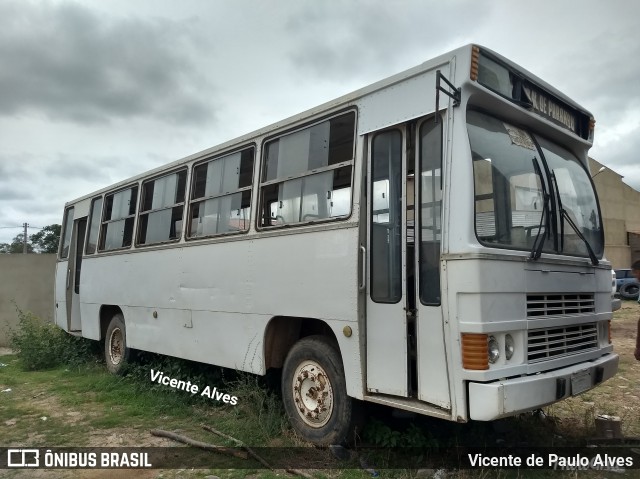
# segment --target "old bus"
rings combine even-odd
[[[70,333],[104,342],[107,368],[120,371],[130,349],[144,350],[263,375],[271,368],[281,369],[283,401],[293,426],[302,437],[314,443],[338,443],[348,436],[358,401],[368,401],[454,421],[493,420],[537,408],[590,389],[616,374],[618,359],[611,346],[610,264],[603,258],[603,227],[597,196],[586,163],[596,123],[589,112],[533,74],[486,48],[469,45],[325,104],[236,139],[121,182],[67,203],[56,273],[55,322]]]

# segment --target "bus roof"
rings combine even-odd
[[[261,128],[227,141],[120,181],[67,202],[65,207],[126,186],[136,182],[197,160],[206,158],[229,150],[288,127],[294,127],[312,117],[338,110],[351,105],[358,100],[380,90],[407,80],[426,72],[433,71],[449,64],[452,60],[457,59],[465,65],[470,63],[472,47],[476,46],[485,52],[489,53],[545,90],[581,112],[590,115],[588,111],[555,88],[525,69],[497,53],[489,49],[476,44],[469,44],[440,55],[421,64],[314,107]],[[458,85],[468,80],[468,76],[460,76],[458,80],[453,82]]]

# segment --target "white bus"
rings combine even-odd
[[[599,203],[586,163],[595,123],[590,113],[536,76],[486,48],[468,45],[330,102],[231,141],[66,203],[56,276],[55,323],[70,333],[104,342],[107,367],[120,372],[132,348],[264,375],[271,368],[281,368],[283,401],[295,431],[316,444],[339,443],[348,436],[359,399],[454,421],[492,420],[531,410],[588,390],[616,374],[618,360],[610,340],[611,276],[609,263],[602,259],[604,238]]]

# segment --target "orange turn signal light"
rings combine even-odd
[[[461,333],[462,357],[463,368],[471,370],[485,370],[489,369],[488,344],[488,334]]]
[[[471,60],[470,77],[471,81],[475,81],[478,79],[479,65],[479,53],[480,51],[478,47],[474,45],[472,48]]]

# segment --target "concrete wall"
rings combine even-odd
[[[631,253],[631,259],[630,263],[632,264],[636,261],[640,260],[640,233],[633,233],[629,232],[629,242]]]
[[[14,301],[20,309],[32,312],[38,316],[49,321],[53,321],[54,293],[54,279],[56,259],[56,254],[0,254],[0,346],[8,346],[8,328],[15,328],[18,322]]]
[[[623,177],[612,170],[607,168],[598,173],[603,165],[590,158],[590,168],[599,198],[605,233],[605,256],[615,269],[629,268],[632,262],[640,258],[639,245],[632,247],[629,243],[630,233],[640,233],[640,193],[622,182]]]

